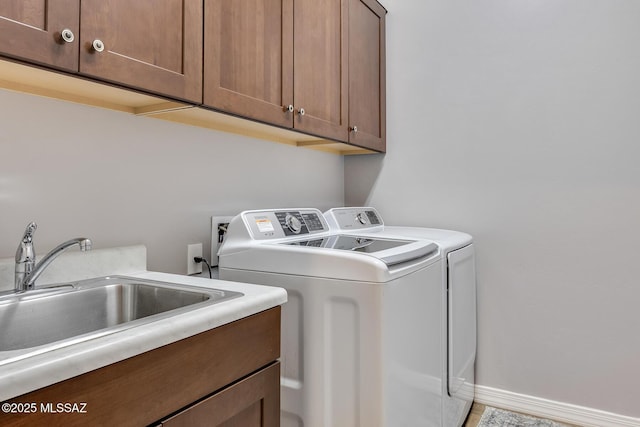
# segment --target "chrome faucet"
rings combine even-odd
[[[90,250],[92,246],[91,240],[86,238],[77,238],[69,240],[57,246],[51,251],[36,265],[36,257],[33,245],[33,235],[38,226],[35,222],[31,222],[27,227],[20,243],[17,249],[15,259],[15,292],[24,292],[28,290],[34,289],[36,280],[52,261],[65,250],[77,243],[82,251]]]

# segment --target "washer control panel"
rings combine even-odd
[[[257,240],[273,239],[297,236],[310,235],[328,231],[329,227],[325,219],[320,211],[316,209],[285,209],[281,210],[249,211],[241,213],[245,224],[253,238]]]
[[[374,208],[368,207],[348,207],[346,208],[334,208],[324,213],[325,218],[330,226],[335,229],[346,231],[351,230],[360,230],[362,229],[383,226],[383,221],[379,214]]]
[[[305,223],[304,220],[299,212],[275,212],[276,216],[282,229],[287,236],[294,234],[308,234],[308,228]]]

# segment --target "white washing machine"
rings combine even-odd
[[[432,241],[407,237],[364,236],[365,227],[346,233],[331,230],[321,212],[316,209],[243,211],[230,222],[225,242],[219,251],[219,273],[221,279],[284,287],[288,292],[288,301],[283,307],[282,330],[281,426],[359,427],[442,426],[442,326],[443,319],[442,258],[437,245]]]
[[[442,416],[443,426],[461,426],[466,418],[473,402],[475,381],[476,333],[476,283],[474,246],[470,235],[456,231],[416,227],[386,226],[376,209],[369,207],[333,208],[323,214],[330,227],[337,232],[366,229],[365,235],[372,237],[426,239],[434,242],[438,245],[441,258],[442,278],[442,315],[441,324],[443,328],[441,335],[442,361]]]

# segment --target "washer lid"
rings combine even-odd
[[[412,240],[386,239],[358,236],[338,234],[310,239],[291,241],[278,244],[300,246],[311,248],[321,248],[365,253],[373,256],[379,259],[388,265],[393,265],[419,258],[435,252],[438,248],[436,244],[432,242],[424,240]]]

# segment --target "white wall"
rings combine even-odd
[[[640,309],[640,24],[640,2],[633,0],[465,0],[383,0],[387,9],[388,155],[349,157],[345,162],[345,204],[377,206],[388,224],[428,226],[464,230],[474,235],[477,245],[479,340],[476,381],[481,385],[636,417],[640,416]]]
[[[203,242],[207,258],[210,251],[210,218],[212,214],[230,214],[253,208],[310,206],[323,209],[343,204],[343,160],[341,156],[141,117],[38,97],[0,90],[0,258],[14,256],[17,245],[28,222],[35,219],[39,226],[35,238],[36,250],[42,254],[66,239],[82,235],[92,238],[96,249],[142,243],[148,247],[148,269],[164,272],[186,273],[187,244]]]

